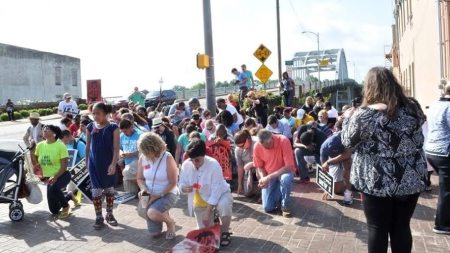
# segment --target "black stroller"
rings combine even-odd
[[[25,150],[21,148],[21,150],[17,152],[4,150],[0,150],[0,203],[9,203],[9,218],[13,221],[20,221],[23,219],[24,215],[23,205],[19,199],[19,197],[25,197],[19,195],[28,194],[22,191],[28,192],[24,183],[25,177],[24,164],[25,158],[25,154],[31,149],[27,147]]]

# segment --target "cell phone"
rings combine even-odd
[[[150,194],[146,191],[145,190],[142,194],[142,196],[150,196]]]

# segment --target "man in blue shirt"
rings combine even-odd
[[[320,155],[322,166],[322,170],[326,171],[333,177],[334,183],[334,192],[337,194],[344,193],[344,198],[343,203],[347,205],[351,205],[353,203],[351,187],[349,180],[350,171],[351,167],[351,157],[352,153],[351,149],[345,149],[342,143],[341,138],[342,118],[334,126],[339,130],[337,132],[325,140],[321,146],[320,151]]]
[[[126,119],[122,119],[119,124],[119,127],[121,131],[120,138],[120,149],[121,151],[120,158],[124,160],[125,167],[122,172],[123,175],[124,189],[127,192],[133,193],[137,193],[139,190],[136,179],[137,175],[137,169],[139,154],[137,142],[141,134],[141,132],[135,130],[133,124],[130,120]]]
[[[256,88],[254,86],[254,80],[253,75],[251,71],[247,70],[247,68],[245,64],[241,65],[242,74],[243,73],[245,74],[247,78],[246,83],[248,89],[252,89]]]
[[[235,85],[236,83],[239,87],[240,92],[239,97],[239,103],[243,103],[244,99],[248,92],[247,82],[248,78],[246,74],[242,72],[240,72],[235,68],[233,68],[231,72],[236,76],[236,78]]]
[[[291,130],[288,125],[280,120],[277,119],[275,115],[270,115],[268,119],[268,123],[266,127],[266,129],[275,134],[281,134],[288,138],[292,143],[292,134]]]

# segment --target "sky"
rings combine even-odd
[[[196,53],[204,53],[203,14],[202,0],[2,0],[0,11],[0,42],[80,58],[83,94],[86,95],[86,79],[102,79],[102,96],[119,96],[129,94],[134,86],[149,90],[159,90],[159,79],[164,80],[163,87],[168,89],[176,85],[190,86],[205,81],[205,71],[196,68]],[[391,0],[280,0],[282,62],[292,59],[295,52],[317,50],[316,36],[301,33],[307,31],[320,33],[320,49],[343,48],[348,61],[349,77],[361,82],[370,67],[384,65],[384,51],[392,44],[391,27],[393,21]],[[263,44],[273,52],[265,64],[274,72],[272,79],[277,79],[276,0],[211,0],[215,71],[215,81],[231,81],[234,77],[230,71],[244,63],[254,74],[261,64],[253,55],[258,45]]]

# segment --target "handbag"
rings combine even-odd
[[[36,184],[31,182],[27,182],[26,185],[29,190],[30,194],[26,198],[29,203],[34,204],[39,204],[43,199],[42,193],[38,185]]]
[[[147,195],[140,195],[139,200],[138,206],[137,208],[137,212],[139,216],[145,219],[148,219],[147,215],[147,211],[149,204],[150,196]],[[153,192],[153,188],[155,181],[156,175],[159,168],[159,166],[162,160],[165,156],[165,152],[164,155],[163,155],[158,163],[157,167],[156,167],[152,183],[152,191],[150,194]]]
[[[149,204],[149,200],[150,196],[140,196],[138,205],[137,210],[139,216],[145,219],[147,218],[147,209]]]

